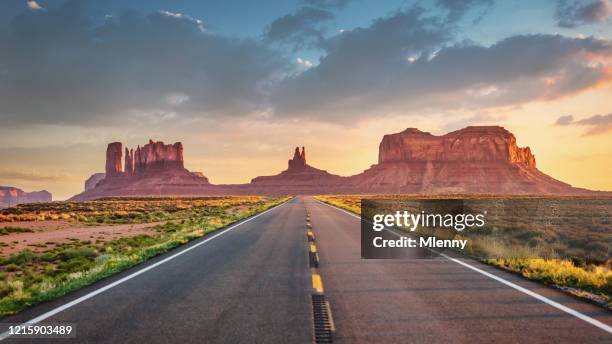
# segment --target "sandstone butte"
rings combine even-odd
[[[410,127],[401,132],[384,136],[379,146],[378,162],[360,174],[346,177],[335,175],[307,164],[305,147],[295,149],[293,157],[289,160],[287,169],[276,175],[255,177],[248,184],[214,185],[200,172],[191,172],[184,168],[183,147],[180,142],[171,145],[151,141],[142,147],[127,149],[123,158],[122,144],[118,142],[110,143],[107,150],[106,169],[103,179],[97,174],[88,179],[89,189],[71,199],[82,200],[113,196],[253,194],[270,195],[295,194],[384,194],[388,193],[433,194],[464,194],[468,193],[534,195],[592,195],[598,192],[577,188],[548,176],[537,169],[535,157],[529,147],[519,147],[513,134],[500,126],[473,126],[438,136]]]
[[[52,201],[52,194],[45,190],[32,192],[25,192],[19,188],[7,186],[0,186],[0,208],[7,208],[19,204],[29,203],[50,202]]]

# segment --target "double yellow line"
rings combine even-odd
[[[314,273],[312,276],[312,288],[318,293],[323,293],[324,291],[324,289],[321,277],[319,274]]]
[[[314,242],[315,238],[310,220],[310,215],[307,209],[306,224],[308,229],[307,231],[307,235],[309,243],[309,256],[316,256],[318,252],[316,244]],[[312,267],[312,287],[314,292],[318,294],[324,293],[324,289],[322,280],[321,276],[317,272],[317,268],[318,264],[314,266],[316,267]]]

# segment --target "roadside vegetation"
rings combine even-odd
[[[22,205],[2,211],[3,220],[24,221],[41,221],[45,219],[58,219],[94,224],[156,223],[148,233],[109,241],[72,239],[68,242],[53,243],[39,253],[28,249],[6,256],[0,256],[0,316],[14,314],[31,305],[56,298],[140,263],[150,258],[240,220],[265,210],[283,202],[289,198],[249,196],[226,196],[220,197],[177,198],[117,198],[78,203],[62,202]],[[0,228],[0,235],[33,230],[13,227]]]
[[[0,230],[0,236],[8,235],[12,233],[16,233],[33,232],[33,230],[26,228],[24,228],[7,226],[5,227],[1,227]]]
[[[544,221],[542,225],[535,226],[521,214],[527,210],[518,210],[514,217],[507,217],[495,223],[496,228],[486,229],[483,236],[471,237],[464,253],[483,262],[508,271],[519,274],[526,278],[557,287],[578,296],[593,300],[612,309],[612,259],[610,255],[612,248],[612,234],[610,230],[610,218],[604,214],[597,217],[602,222],[596,222],[590,212],[611,212],[609,199],[595,200],[597,207],[581,198],[559,198],[549,197],[545,203],[553,205],[560,200],[564,200],[565,214],[550,213],[554,216],[565,216],[562,228],[553,228]],[[365,198],[380,199],[421,199],[425,198],[440,199],[454,198],[483,200],[508,199],[508,197],[492,196],[457,195],[448,196],[440,195],[433,196],[413,195],[370,195],[366,196],[352,195],[315,196],[320,201],[348,210],[359,215],[361,211],[361,200]],[[466,232],[461,233],[445,230],[434,230],[429,234],[445,239],[467,239]],[[491,240],[486,235],[487,231],[504,229],[504,237]],[[526,199],[542,199],[541,196]],[[515,258],[518,256],[539,258]]]

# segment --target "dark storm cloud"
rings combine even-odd
[[[130,12],[92,24],[85,13],[88,2],[79,0],[41,10],[25,10],[11,20],[10,26],[0,29],[0,125],[43,123],[103,124],[111,127],[122,121],[136,123],[152,119],[170,120],[178,117],[247,115],[260,110],[272,110],[277,117],[311,117],[333,121],[344,121],[377,114],[456,109],[484,109],[542,99],[552,99],[582,91],[610,79],[612,48],[609,40],[590,38],[569,38],[558,35],[530,35],[509,37],[489,46],[456,41],[452,22],[417,7],[406,8],[374,21],[371,25],[334,35],[322,35],[322,24],[333,18],[333,14],[320,8],[302,7],[293,14],[279,18],[270,26],[267,39],[236,39],[209,32],[203,22],[183,14],[160,11],[145,15]],[[323,54],[319,61],[304,71],[279,52],[276,42],[298,43],[310,34]],[[458,15],[489,2],[474,0],[466,4],[440,0],[440,4]]]
[[[573,28],[581,25],[598,23],[603,22],[612,16],[612,3],[608,0],[585,0],[579,1],[557,0],[556,17],[558,26],[566,28]]]
[[[161,11],[146,15],[127,13],[117,17],[108,17],[102,25],[94,26],[87,20],[86,10],[87,2],[76,0],[52,10],[26,10],[13,18],[8,29],[0,31],[0,123],[32,122],[37,123],[108,123],[115,119],[125,118],[127,112],[157,113],[171,118],[178,112],[183,114],[192,112],[226,114],[240,114],[267,107],[265,95],[269,82],[288,65],[285,58],[257,40],[228,38],[207,32],[203,22],[185,15]]]
[[[322,46],[327,52],[318,65],[301,74],[282,81],[272,99],[278,114],[298,114],[321,118],[333,116],[338,120],[357,114],[367,115],[428,109],[441,110],[459,107],[489,107],[511,105],[538,99],[551,99],[583,90],[610,78],[605,64],[590,60],[599,56],[609,57],[612,53],[612,46],[608,40],[569,38],[557,35],[531,35],[510,37],[490,46],[482,46],[471,43],[453,44],[448,29],[435,18],[427,18],[417,8],[376,21],[371,27],[353,30],[326,40]]]
[[[612,113],[605,115],[596,115],[579,120],[575,120],[572,115],[562,116],[558,118],[555,124],[557,125],[566,126],[571,125],[578,126],[582,126],[586,127],[585,135],[593,135],[604,134],[612,131]]]
[[[287,43],[298,44],[302,44],[312,39],[317,40],[322,39],[323,31],[320,24],[327,21],[334,19],[334,15],[330,12],[326,10],[307,6],[299,8],[295,13],[286,15],[279,18],[272,22],[266,36],[268,40],[276,42],[281,41]]]

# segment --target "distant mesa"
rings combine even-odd
[[[170,145],[150,140],[148,144],[134,149],[125,149],[125,159],[122,144],[118,142],[110,143],[107,149],[105,178],[91,176],[86,185],[86,191],[72,198],[78,200],[112,196],[151,195],[205,195],[228,194],[286,195],[305,194],[395,194],[399,193],[420,194],[454,194],[463,193],[504,194],[523,194],[590,195],[598,192],[573,187],[547,175],[537,169],[535,157],[529,147],[519,147],[513,134],[499,126],[472,126],[439,136],[412,128],[393,134],[385,135],[380,143],[378,162],[360,174],[346,177],[332,174],[307,164],[305,147],[296,147],[292,158],[288,160],[287,169],[275,175],[254,177],[249,184],[223,185],[212,185],[202,173],[185,170],[183,159],[183,147],[180,142]]]
[[[125,148],[125,156],[122,142],[113,142],[108,144],[106,154],[105,172],[93,174],[86,182],[84,192],[71,198],[71,200],[84,200],[110,196],[151,195],[178,195],[189,193],[191,189],[200,192],[201,187],[210,185],[208,178],[199,172],[191,172],[184,168],[182,143],[166,144],[160,141],[155,142],[150,139],[148,143],[135,149]]]
[[[476,127],[472,126],[440,136],[435,136],[427,132],[423,132],[415,128],[409,128],[399,133],[384,136],[379,148],[379,163],[426,161],[499,162],[504,162],[523,165],[528,167],[535,168],[535,158],[532,154],[529,147],[521,148],[517,146],[514,135],[502,127],[496,126],[482,126]]]
[[[379,146],[379,162],[361,174],[351,177],[351,184],[363,191],[387,193],[480,193],[503,194],[579,194],[589,191],[574,188],[543,173],[536,168],[535,158],[529,147],[518,147],[514,135],[501,126],[472,126],[440,136],[436,136],[411,127],[399,133],[384,136]]]
[[[313,167],[307,164],[305,147],[302,147],[300,152],[299,147],[295,147],[293,158],[288,160],[288,168],[277,175],[269,176],[261,176],[251,179],[251,186],[256,188],[263,186],[275,186],[279,189],[274,190],[270,189],[270,193],[274,193],[289,188],[299,188],[304,191],[309,188],[316,188],[327,185],[341,185],[343,178],[337,175],[330,174],[326,171]]]
[[[122,142],[113,142],[108,145],[106,155],[106,164],[105,179],[132,177],[139,179],[158,176],[162,174],[176,176],[192,176],[192,173],[184,168],[183,153],[183,147],[181,142],[167,145],[160,141],[156,142],[151,140],[142,147],[137,146],[136,150],[125,148],[124,170],[122,163],[123,157]]]
[[[25,192],[19,188],[7,186],[0,186],[0,208],[7,208],[19,204],[33,203],[50,202],[52,201],[52,194],[46,190],[31,192]]]
[[[84,189],[85,191],[90,190],[96,187],[98,183],[99,182],[106,178],[106,173],[95,173],[89,177],[85,182],[84,185]]]

